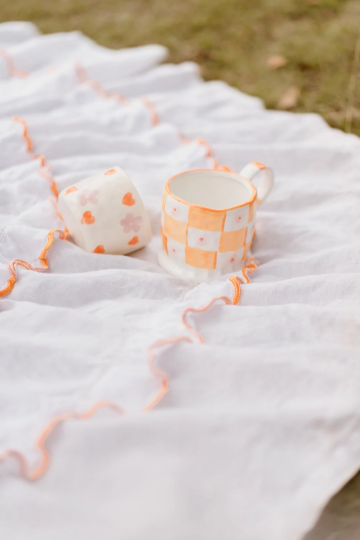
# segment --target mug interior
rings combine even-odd
[[[245,179],[234,173],[206,170],[198,170],[182,173],[173,177],[169,183],[169,191],[176,197],[188,203],[212,209],[216,209],[223,210],[243,204],[250,201],[254,193],[254,189],[250,183]]]

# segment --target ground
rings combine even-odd
[[[178,62],[190,60],[200,63],[205,79],[222,79],[248,93],[261,97],[268,108],[282,108],[302,112],[316,112],[322,115],[331,126],[360,134],[360,0],[58,0],[54,2],[43,0],[13,0],[0,6],[0,20],[28,20],[37,24],[42,32],[80,30],[101,44],[115,48],[154,43],[161,43],[170,49],[170,61]],[[282,67],[270,68],[276,61],[273,56],[279,56]]]

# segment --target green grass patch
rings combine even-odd
[[[290,109],[300,112],[316,112],[322,115],[330,125],[360,134],[360,65],[354,70],[354,55],[360,27],[360,0],[221,0],[110,0],[58,0],[54,2],[42,0],[13,0],[0,7],[0,20],[27,20],[35,22],[43,33],[62,31],[80,30],[101,44],[112,48],[127,47],[159,42],[169,48],[171,62],[191,60],[200,64],[205,79],[221,79],[247,93],[261,97],[268,108],[277,108],[284,93],[293,85],[300,89],[298,100]],[[278,54],[287,60],[286,66],[276,69],[269,69],[268,58]]]

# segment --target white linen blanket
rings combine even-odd
[[[7,286],[9,263],[17,258],[39,268],[46,260],[38,261],[51,229],[64,229],[52,200],[57,190],[98,171],[119,164],[136,184],[150,215],[154,236],[150,246],[127,257],[84,253],[72,243],[56,237],[46,256],[50,266],[44,273],[17,267],[7,294],[0,298],[0,507],[1,537],[8,540],[142,540],[146,538],[161,540],[298,540],[312,527],[326,502],[360,467],[360,285],[359,138],[330,129],[319,116],[266,111],[259,99],[247,96],[221,82],[203,82],[194,63],[162,64],[167,50],[157,45],[114,51],[100,47],[80,33],[41,34],[29,23],[0,24],[0,289]],[[260,263],[249,284],[242,285],[239,305],[226,305],[221,300],[200,312],[214,297],[225,295],[233,300],[234,288],[228,277],[196,287],[166,274],[157,264],[161,194],[167,178],[180,171],[216,165],[216,161],[237,171],[252,160],[264,162],[275,170],[275,188],[259,212],[253,254]],[[183,325],[182,315],[189,307],[185,322],[197,332]]]

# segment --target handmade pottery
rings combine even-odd
[[[150,241],[152,236],[150,222],[144,205],[134,185],[124,171],[119,167],[114,167],[108,170],[85,179],[64,189],[59,196],[59,210],[64,219],[67,228],[75,243],[86,251],[95,253],[126,254],[143,247]]]
[[[170,273],[178,277],[197,283],[216,278],[222,275],[242,269],[244,265],[244,260],[253,240],[257,205],[265,200],[272,188],[274,179],[272,170],[260,163],[254,162],[246,166],[240,174],[214,169],[200,169],[183,172],[170,178],[165,187],[162,202],[162,217],[161,228],[162,244],[158,254],[159,264]],[[262,177],[258,191],[250,181],[258,172],[262,170]]]

